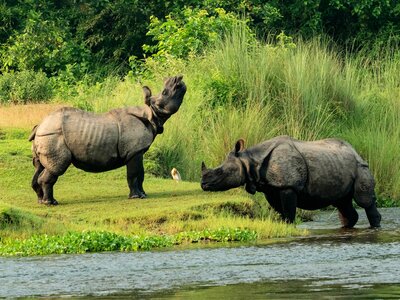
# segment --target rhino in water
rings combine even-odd
[[[202,173],[201,188],[206,191],[222,191],[245,185],[246,191],[252,194],[263,192],[271,207],[279,213],[286,222],[293,223],[294,221],[297,207],[307,210],[313,210],[323,208],[331,205],[337,208],[343,227],[350,228],[354,226],[358,220],[358,215],[352,204],[352,198],[361,207],[365,209],[371,227],[380,227],[381,216],[376,207],[376,199],[374,191],[374,180],[366,162],[361,158],[349,143],[336,139],[327,139],[311,142],[299,141],[287,136],[280,136],[245,149],[243,140],[237,141],[234,150],[228,154],[226,160],[218,167],[214,169],[208,169],[202,162]]]
[[[32,186],[38,197],[38,202],[51,205],[59,204],[53,197],[53,187],[60,175],[64,174],[71,163],[78,168],[90,172],[102,172],[118,168],[127,165],[127,180],[130,191],[129,198],[145,198],[146,194],[143,189],[144,174],[143,155],[149,148],[156,136],[163,132],[163,125],[171,115],[177,112],[183,100],[186,90],[186,85],[182,80],[182,76],[176,76],[167,79],[164,83],[164,89],[158,96],[152,96],[151,91],[148,87],[143,87],[146,105],[114,109],[104,114],[96,114],[69,107],[62,108],[46,116],[42,122],[33,129],[29,139],[32,143],[33,161],[35,171],[32,181]]]

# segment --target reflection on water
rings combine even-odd
[[[339,229],[339,222],[336,214],[323,211],[316,221],[299,225],[311,230],[311,236],[273,244],[263,244],[221,248],[195,249],[130,253],[109,253],[21,258],[0,258],[0,297],[37,296],[93,296],[109,298],[113,295],[117,298],[126,297],[187,298],[242,298],[251,296],[253,298],[296,298],[300,299],[338,296],[352,298],[400,298],[400,208],[381,210],[383,218],[381,231],[369,229],[364,213],[360,211],[360,220],[356,229],[350,230]]]
[[[149,298],[168,299],[261,299],[399,299],[400,295],[400,286],[392,285],[376,285],[365,287],[353,286],[349,287],[327,286],[321,289],[313,287],[312,283],[306,280],[294,280],[296,281],[265,282],[261,282],[246,284],[239,284],[224,286],[191,288],[151,295]],[[126,295],[119,295],[120,298],[129,297]],[[136,295],[139,297],[143,295]]]

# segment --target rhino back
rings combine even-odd
[[[280,188],[290,187],[298,191],[302,190],[306,184],[307,174],[307,170],[305,162],[303,158],[296,149],[291,142],[284,142],[276,145],[269,154],[269,158],[266,159],[263,164],[265,167],[260,167],[260,178],[264,178],[268,185]]]
[[[356,175],[358,160],[352,147],[342,141],[333,139],[329,139],[311,142],[305,142],[295,141],[296,147],[304,158],[306,162],[308,171],[308,177],[305,191],[308,195],[317,197],[323,199],[336,199],[344,197],[352,189]]]
[[[72,153],[74,165],[85,170],[94,171],[98,168],[100,170],[112,168],[117,162],[119,158],[118,148],[119,132],[118,122],[112,115],[108,114],[99,115],[75,109],[64,110],[62,125],[62,130],[66,144]]]
[[[36,136],[45,136],[53,134],[62,134],[62,127],[63,115],[65,108],[61,108],[61,109],[55,111],[46,116],[43,120],[38,126],[36,132]]]

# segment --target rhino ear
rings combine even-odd
[[[235,149],[234,150],[235,154],[244,150],[244,141],[243,139],[239,139],[236,143],[235,145]]]
[[[149,87],[145,86],[143,86],[144,99],[145,103],[145,104],[150,106],[150,98],[152,94],[152,93]]]

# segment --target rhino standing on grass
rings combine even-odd
[[[48,115],[39,125],[35,126],[29,138],[32,142],[33,160],[35,171],[32,181],[32,187],[37,194],[39,203],[57,206],[58,202],[53,198],[53,187],[60,175],[64,174],[71,163],[78,168],[90,172],[102,172],[118,168],[126,165],[128,185],[130,190],[129,198],[146,198],[143,188],[144,174],[143,155],[149,148],[156,136],[163,132],[163,125],[171,115],[177,112],[183,100],[186,90],[186,85],[182,80],[182,76],[170,77],[165,81],[163,90],[158,96],[152,96],[151,91],[148,87],[143,87],[145,98],[145,105],[115,109],[105,114],[96,114],[69,107],[58,110]]]
[[[297,207],[308,210],[313,210],[322,208],[332,205],[337,208],[343,227],[351,228],[358,222],[358,215],[352,204],[352,198],[361,207],[365,209],[371,227],[380,227],[381,216],[376,207],[376,200],[374,190],[374,180],[366,162],[358,155],[351,145],[344,141],[336,139],[327,139],[311,142],[299,141],[287,136],[281,136],[263,142],[244,150],[244,140],[239,140],[236,144],[234,150],[229,153],[225,161],[218,167],[214,169],[207,169],[203,161],[201,188],[206,191],[222,191],[245,185],[246,191],[253,195],[257,191],[264,193],[269,203],[282,217],[286,222],[293,223]]]

